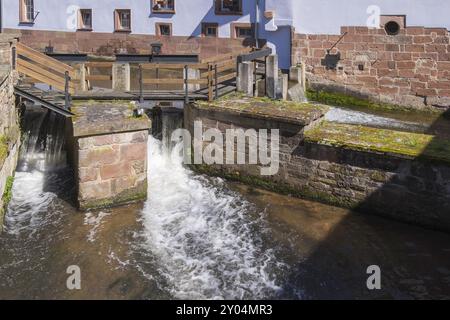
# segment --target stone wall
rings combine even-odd
[[[75,103],[70,110],[76,115],[69,120],[67,128],[68,157],[75,172],[75,179],[78,191],[78,207],[83,210],[120,205],[146,199],[147,193],[147,149],[148,133],[151,126],[150,122],[146,115],[139,117],[132,116],[134,105],[124,101],[109,101],[103,102],[81,101]]]
[[[145,199],[147,194],[147,149],[148,131],[115,133],[90,137],[78,138],[78,161],[77,170],[78,192],[78,199],[79,205],[81,210],[122,204],[133,201]]]
[[[385,29],[370,29],[366,27],[342,27],[341,35],[321,35],[293,34],[292,59],[294,64],[301,63],[305,64],[308,81],[313,88],[345,93],[386,103],[419,108],[430,106],[446,108],[450,108],[450,56],[449,33],[445,28],[434,28],[412,27],[402,28],[398,35],[387,35]],[[333,46],[346,31],[347,33],[331,52],[327,56],[327,50]],[[336,61],[335,67],[326,64],[327,59],[331,62]]]
[[[260,165],[229,165],[195,166],[196,169],[202,172],[234,179],[278,192],[304,197],[334,205],[352,208],[363,213],[372,213],[411,223],[442,230],[450,231],[450,167],[445,165],[398,157],[393,155],[382,154],[369,151],[365,152],[313,143],[306,143],[304,139],[304,125],[287,122],[283,119],[257,116],[252,118],[249,114],[240,118],[234,114],[216,108],[206,111],[191,105],[186,109],[185,124],[192,132],[194,120],[202,120],[204,130],[215,128],[224,131],[230,128],[256,129],[261,128],[280,128],[280,169],[277,175],[269,176],[260,176]],[[309,127],[315,127],[312,122]]]
[[[14,85],[18,78],[17,73],[11,69],[11,48],[15,45],[16,41],[13,37],[9,37],[4,35],[0,35],[0,231],[2,225],[4,210],[6,205],[2,195],[8,192],[7,180],[14,175],[18,159],[20,144],[20,133],[19,120],[14,93]]]
[[[121,53],[136,54],[150,54],[150,44],[154,42],[159,42],[163,44],[162,50],[162,54],[198,54],[201,59],[235,51],[252,44],[247,40],[226,38],[198,37],[164,36],[141,35],[122,33],[75,32],[44,31],[32,30],[5,29],[5,32],[20,33],[21,42],[35,49],[42,51],[51,43],[56,53],[83,53],[99,55],[112,55]]]

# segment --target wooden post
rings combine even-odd
[[[218,99],[218,78],[217,65],[216,63],[214,69],[214,73],[215,89],[215,99]]]
[[[91,68],[87,65],[85,65],[85,73],[86,77],[90,75],[91,75]],[[89,79],[88,81],[86,78],[86,88],[88,91],[92,89],[91,87],[91,83]]]
[[[65,106],[66,110],[69,110],[70,108],[70,94],[69,90],[70,80],[69,72],[67,71],[65,71]]]
[[[255,95],[257,83],[257,67],[258,65],[256,60],[254,60],[254,75],[253,92],[254,97]]]
[[[188,66],[186,64],[184,67],[184,74],[185,74],[184,78],[185,96],[185,104],[187,105],[189,102],[189,88],[188,84],[189,76]]]
[[[142,64],[139,64],[139,99],[140,103],[142,103],[144,102],[143,91],[143,71]]]
[[[210,64],[208,64],[208,101],[211,102],[213,101],[213,80],[212,65]]]

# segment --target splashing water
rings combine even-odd
[[[325,118],[328,121],[336,122],[340,123],[349,124],[363,125],[381,128],[410,131],[417,132],[422,132],[426,130],[427,126],[423,124],[412,122],[406,121],[402,121],[385,117],[373,115],[368,113],[352,110],[341,108],[334,107],[330,107],[330,111],[326,113]]]
[[[159,271],[167,281],[171,295],[183,299],[224,299],[265,298],[275,296],[280,290],[276,283],[274,272],[283,267],[282,263],[277,263],[273,251],[264,248],[262,237],[264,233],[264,214],[256,211],[252,205],[227,188],[222,180],[197,176],[183,166],[179,144],[170,152],[163,148],[161,142],[150,136],[149,147],[149,183],[148,200],[142,213],[144,229],[142,236],[144,240],[143,247],[153,255]]]
[[[60,191],[69,183],[69,175],[60,174],[67,169],[66,162],[66,154],[64,150],[64,121],[55,114],[40,108],[31,107],[25,112],[23,126],[24,136],[12,191],[13,197],[9,205],[5,220],[5,226],[4,231],[10,234],[18,235],[27,230],[30,238],[43,225],[49,223],[56,223],[60,212],[56,200]]]

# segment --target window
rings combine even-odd
[[[122,32],[131,32],[131,10],[127,9],[119,9],[115,11],[115,31]]]
[[[202,23],[202,36],[205,37],[218,37],[218,24],[216,23]]]
[[[34,2],[33,0],[20,0],[20,22],[23,23],[33,23],[35,19]]]
[[[172,34],[172,24],[168,23],[156,23],[156,35],[161,36],[171,36]]]
[[[233,38],[253,38],[254,36],[254,25],[249,23],[232,23],[231,25],[232,31],[231,29],[231,34]]]
[[[92,10],[90,9],[80,9],[79,14],[78,29],[81,30],[92,30]]]
[[[233,15],[241,15],[242,13],[242,0],[215,0],[215,10],[216,14],[220,14],[224,15],[228,14]]]
[[[152,0],[152,12],[157,13],[171,13],[171,14],[175,13],[175,0]]]

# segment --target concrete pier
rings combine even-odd
[[[271,55],[267,57],[267,64],[266,68],[267,72],[266,77],[266,93],[269,98],[276,99],[277,97],[277,88],[279,87],[278,82],[279,82],[278,69],[278,56],[276,55]]]
[[[71,122],[70,157],[75,173],[78,192],[77,198],[79,208],[83,210],[120,205],[131,202],[145,200],[147,195],[147,148],[148,134],[151,124],[147,116],[133,117],[133,105],[128,102],[118,102],[80,102],[71,109],[76,115]]]
[[[251,62],[242,62],[244,63],[239,63],[238,68],[237,87],[237,91],[245,93],[247,96],[252,97],[254,93],[253,91],[254,81],[254,64]]]
[[[130,91],[131,87],[131,68],[129,63],[117,63],[117,62],[113,64],[112,71],[112,86],[113,90],[117,91],[122,92]]]

